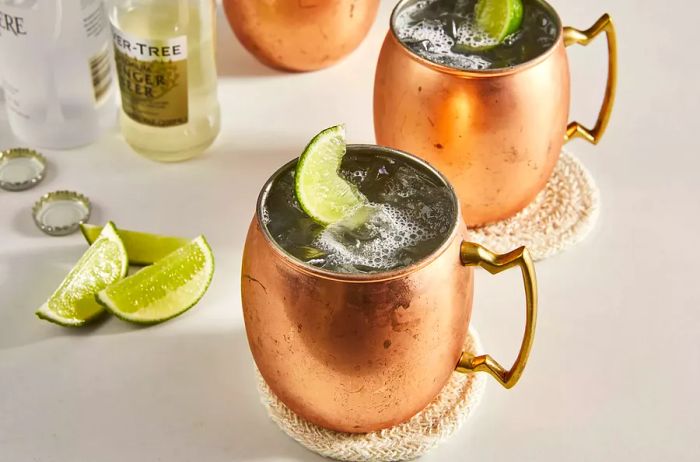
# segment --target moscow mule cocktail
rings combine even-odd
[[[457,69],[474,71],[512,67],[535,58],[550,49],[558,38],[559,29],[557,21],[551,12],[538,0],[522,0],[522,6],[515,24],[515,30],[503,37],[492,37],[478,22],[478,13],[477,0],[420,0],[408,3],[395,17],[394,29],[399,40],[413,52],[432,62]]]
[[[443,244],[449,236],[457,211],[450,189],[417,161],[375,152],[377,147],[350,145],[338,173],[369,200],[340,222],[324,226],[316,222],[304,212],[295,194],[295,163],[289,164],[277,176],[264,200],[262,211],[262,220],[273,240],[289,254],[311,265],[331,271],[345,273],[374,273],[406,267],[428,256]]]

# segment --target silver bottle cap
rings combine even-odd
[[[19,191],[29,189],[35,186],[43,180],[46,168],[46,160],[42,155],[35,151],[24,148],[15,148],[0,152],[0,188],[10,191]]]
[[[81,224],[85,223],[89,219],[91,211],[91,204],[89,199],[85,195],[70,191],[56,191],[45,195],[36,202],[32,210],[35,223],[44,233],[54,236],[62,236],[70,234],[77,231]]]

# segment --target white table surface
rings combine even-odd
[[[317,130],[338,122],[347,122],[350,142],[373,142],[371,102],[374,67],[392,3],[384,0],[378,20],[360,49],[339,65],[319,73],[288,75],[259,66],[238,44],[220,19],[220,99],[223,110],[223,130],[214,147],[203,158],[177,165],[158,165],[132,154],[116,130],[92,146],[68,152],[46,152],[52,169],[37,189],[19,193],[0,192],[0,461],[320,461],[277,429],[258,402],[251,356],[246,343],[239,298],[239,270],[245,233],[260,186],[275,169],[298,152]],[[454,438],[425,457],[426,461],[460,460],[617,461],[700,460],[700,292],[698,108],[697,4],[678,0],[554,1],[566,23],[586,28],[606,9],[616,19],[620,41],[620,93],[608,135],[597,148],[578,140],[569,147],[583,159],[600,187],[604,206],[598,226],[587,241],[564,254],[536,265],[541,289],[539,328],[528,368],[518,386],[508,392],[491,380],[480,408]],[[184,236],[207,235],[215,252],[218,267],[211,288],[199,306],[179,319],[152,328],[138,329],[113,319],[83,330],[67,330],[36,319],[32,312],[45,300],[86,248],[81,236],[54,238],[43,235],[32,223],[30,205],[43,193],[62,188],[77,189],[90,196],[96,205],[92,223],[114,220],[119,226]],[[516,273],[493,277],[479,271],[473,320],[490,352],[505,363],[514,359],[523,326],[522,290]],[[587,48],[571,49],[574,86],[572,114],[586,122],[592,121],[601,98],[605,69],[603,40]],[[0,148],[16,145],[4,121],[0,123]]]

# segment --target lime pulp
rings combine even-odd
[[[189,240],[177,237],[162,236],[158,235],[120,229],[117,231],[127,251],[129,258],[129,262],[133,265],[137,265],[141,266],[150,265],[160,260],[174,251],[188,244]],[[102,230],[102,227],[86,224],[82,224],[81,230],[88,243],[92,244],[97,238]]]
[[[295,190],[296,196],[304,212],[317,222],[325,226],[337,222],[350,215],[362,205],[367,204],[367,199],[359,192],[355,186],[349,183],[339,175],[340,166],[346,151],[345,129],[341,124],[324,130],[314,137],[303,152],[298,162],[295,174]]]
[[[36,311],[36,315],[40,318],[63,326],[76,327],[84,325],[100,316],[104,312],[104,308],[95,301],[95,294],[124,277],[128,269],[128,258],[126,250],[113,224],[109,222],[104,228],[94,242],[81,258],[47,302]]]
[[[162,322],[184,313],[198,302],[209,287],[214,271],[214,259],[210,248],[204,237],[200,236],[162,259],[132,275],[108,287],[97,294],[97,300],[112,313],[123,320],[139,324],[154,324]]]
[[[500,43],[507,37],[519,29],[522,23],[523,15],[523,7],[522,0],[479,0],[476,5],[475,10],[475,17],[477,25],[492,38]]]

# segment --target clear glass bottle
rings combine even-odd
[[[2,63],[2,84],[10,127],[16,136],[32,146],[59,149],[71,148],[91,143],[116,122],[116,92],[109,24],[102,0],[0,0],[0,55]]]
[[[110,11],[116,59],[122,97],[121,129],[126,140],[137,152],[156,161],[171,162],[186,160],[202,152],[212,144],[220,130],[220,112],[217,95],[217,78],[215,56],[215,0],[112,0]]]

